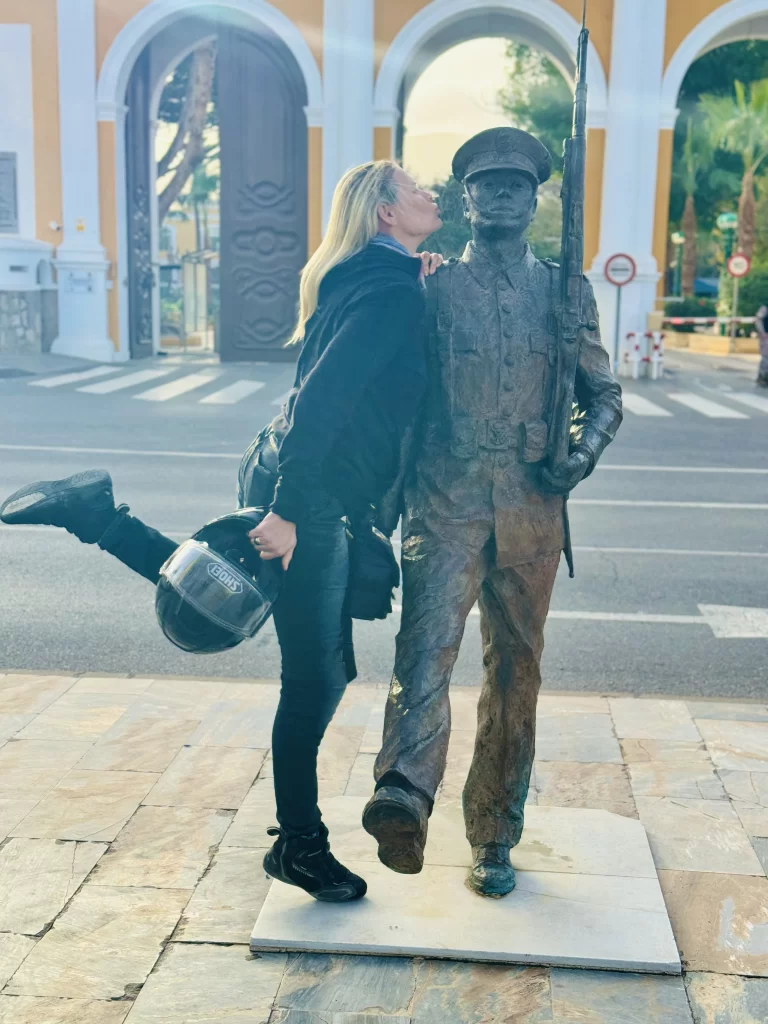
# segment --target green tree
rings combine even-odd
[[[686,297],[693,296],[697,264],[697,240],[698,228],[695,198],[698,184],[702,174],[711,161],[712,147],[709,137],[692,115],[687,118],[686,136],[682,156],[682,182],[686,197],[681,222],[681,229],[685,239],[683,245],[681,283],[682,295]]]
[[[211,248],[208,220],[208,208],[210,200],[216,196],[219,186],[219,175],[208,175],[204,167],[200,166],[193,172],[189,188],[178,197],[178,205],[185,211],[191,208],[195,225],[195,246],[197,251]]]
[[[734,97],[705,94],[700,97],[700,105],[708,122],[708,127],[713,145],[740,156],[743,167],[738,210],[739,214],[738,243],[744,254],[751,258],[753,254],[755,234],[755,175],[768,154],[768,78],[747,85],[739,81],[734,81]]]
[[[686,74],[679,93],[678,103],[681,113],[675,128],[673,166],[669,219],[673,229],[680,225],[686,199],[683,153],[686,139],[688,119],[692,116],[700,116],[699,99],[703,93],[732,97],[734,77],[746,84],[768,78],[768,40],[749,40],[724,45],[705,54],[693,63]],[[731,209],[740,189],[742,164],[738,155],[716,148],[705,171],[698,176],[696,191],[696,211],[700,231],[709,233],[713,231],[718,213]]]
[[[158,197],[160,223],[164,219],[174,201],[179,197],[190,178],[201,164],[213,155],[204,140],[205,130],[212,118],[211,106],[214,90],[216,63],[216,41],[209,41],[202,44],[178,65],[163,91],[158,118],[177,125],[174,137],[166,152],[157,163],[158,179],[171,174],[170,180],[162,187]]]
[[[506,55],[510,63],[508,82],[499,95],[499,99],[502,109],[513,125],[533,134],[547,147],[552,155],[554,171],[561,174],[563,167],[563,142],[571,133],[573,99],[572,90],[554,63],[543,53],[523,43],[511,41],[507,44]]]

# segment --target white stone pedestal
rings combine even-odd
[[[407,956],[680,974],[680,961],[644,829],[640,822],[604,811],[529,806],[523,842],[512,852],[518,880],[516,890],[502,900],[480,898],[464,885],[470,853],[458,804],[441,805],[432,817],[424,871],[415,877],[393,873],[378,862],[375,841],[361,829],[360,818],[365,801],[350,796],[327,801],[324,810],[337,857],[368,881],[368,895],[356,904],[336,905],[317,902],[298,889],[274,881],[252,933],[252,951],[281,950]]]

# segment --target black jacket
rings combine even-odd
[[[423,321],[426,300],[419,280],[421,261],[384,246],[373,244],[328,272],[321,285],[318,308],[307,324],[293,392],[285,412],[290,426],[279,449],[279,480],[272,510],[288,521],[298,522],[318,492],[326,491],[338,498],[352,516],[377,503],[398,474],[401,438],[415,417],[425,388],[426,363]]]

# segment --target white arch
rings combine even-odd
[[[520,15],[546,33],[563,48],[575,56],[580,24],[553,0],[490,0],[486,3],[475,0],[433,0],[404,25],[387,50],[377,77],[374,100],[377,125],[390,125],[397,120],[399,89],[410,65],[420,48],[442,29],[467,16],[482,14],[507,13]],[[588,103],[588,124],[592,127],[604,127],[607,104],[607,85],[605,71],[594,46],[590,41],[588,63],[589,98]]]
[[[218,12],[229,14],[246,27],[266,27],[282,39],[296,60],[303,75],[307,91],[308,109],[314,112],[321,110],[323,105],[322,80],[318,66],[306,40],[294,23],[283,13],[266,0],[152,0],[126,24],[113,41],[104,60],[99,76],[97,88],[97,111],[100,120],[114,120],[124,103],[125,92],[133,65],[146,44],[165,27],[179,18]]]
[[[661,97],[662,119],[662,127],[673,127],[677,114],[677,100],[684,77],[692,63],[704,52],[716,37],[741,22],[762,14],[768,13],[768,0],[730,0],[699,22],[683,40],[673,55],[663,76]]]

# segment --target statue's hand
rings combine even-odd
[[[571,454],[567,460],[554,472],[545,466],[540,470],[540,481],[543,490],[553,494],[566,495],[582,480],[589,470],[591,462],[590,456],[584,452],[577,450]]]

